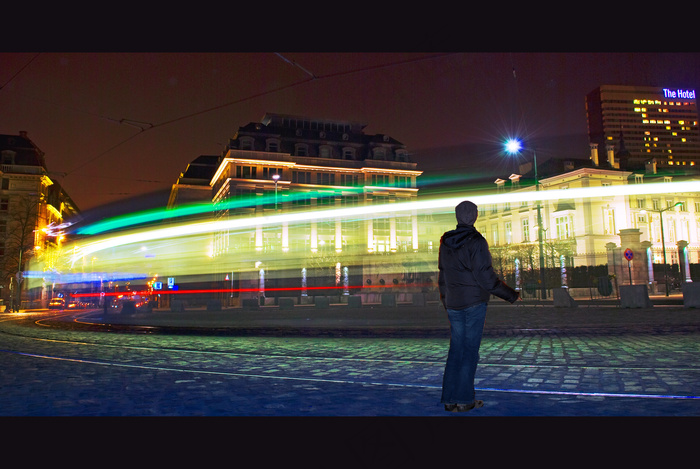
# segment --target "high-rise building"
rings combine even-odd
[[[642,168],[653,159],[658,166],[690,167],[700,164],[700,131],[698,125],[696,90],[658,87],[603,85],[586,95],[586,106],[589,138],[592,145],[596,145],[601,154],[609,155],[612,146],[615,150],[613,161],[608,160],[608,165],[614,168],[633,170]]]

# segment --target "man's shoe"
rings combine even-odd
[[[465,412],[476,408],[480,408],[483,407],[483,400],[475,400],[473,403],[469,404],[458,404],[457,407],[456,412]]]
[[[483,400],[476,400],[469,404],[444,404],[445,411],[452,412],[465,412],[476,408],[480,408],[484,406]]]

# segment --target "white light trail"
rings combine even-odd
[[[133,243],[169,238],[217,232],[221,230],[242,229],[286,223],[304,222],[338,218],[351,218],[355,217],[372,218],[391,213],[440,213],[446,210],[451,210],[463,200],[468,199],[478,205],[508,202],[515,200],[526,201],[591,198],[599,198],[603,196],[624,196],[646,194],[663,194],[700,192],[700,181],[690,181],[650,184],[635,184],[539,191],[530,190],[489,195],[469,195],[429,200],[354,207],[348,208],[298,212],[275,215],[181,224],[176,226],[113,236],[99,241],[85,243],[81,246],[76,245],[71,263],[82,257],[102,250]]]

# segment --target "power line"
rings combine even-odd
[[[6,86],[11,82],[21,73],[41,54],[37,53],[22,67],[13,75],[2,85],[1,84],[0,89],[2,89]]]
[[[111,151],[146,131],[161,127],[197,116],[218,110],[238,104],[270,94],[286,90],[308,83],[312,81],[331,78],[401,65],[439,58],[445,56],[454,54],[437,54],[429,56],[410,59],[385,64],[381,64],[342,72],[332,73],[320,76],[314,74],[299,64],[284,57],[278,53],[274,53],[280,58],[305,72],[310,77],[299,81],[255,94],[219,105],[162,122],[157,124],[145,123],[128,119],[122,119],[118,120],[100,116],[106,119],[112,120],[121,124],[125,124],[134,126],[140,129],[138,133],[113,146],[66,173],[67,176],[95,161]]]

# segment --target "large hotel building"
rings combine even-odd
[[[608,149],[611,145],[624,152],[623,161],[607,161],[613,167],[631,169],[642,169],[653,159],[658,166],[692,166],[700,164],[700,133],[698,125],[696,90],[656,87],[603,85],[586,95],[586,107],[589,137],[591,144],[597,145],[599,152],[609,154]]]
[[[260,219],[259,224],[245,230],[223,229],[215,235],[211,250],[212,259],[218,266],[222,282],[243,289],[260,287],[259,292],[242,296],[270,296],[274,290],[284,287],[302,288],[302,295],[312,293],[312,286],[338,287],[354,285],[390,285],[414,280],[416,253],[419,249],[419,224],[416,216],[406,212],[394,213],[389,209],[379,216],[366,216],[362,213],[354,217],[322,216],[327,210],[386,205],[417,200],[416,178],[421,174],[402,143],[385,134],[366,134],[362,123],[268,113],[261,120],[240,127],[214,165],[208,167],[212,178],[207,183],[211,190],[199,193],[214,203],[219,221]],[[319,213],[311,219],[265,224],[270,216]],[[178,199],[195,192],[193,182],[183,177],[173,189]],[[378,262],[371,256],[396,253],[392,262]],[[411,256],[410,262],[402,258],[401,253]],[[170,206],[179,204],[173,196]],[[321,278],[331,280],[320,285]]]

